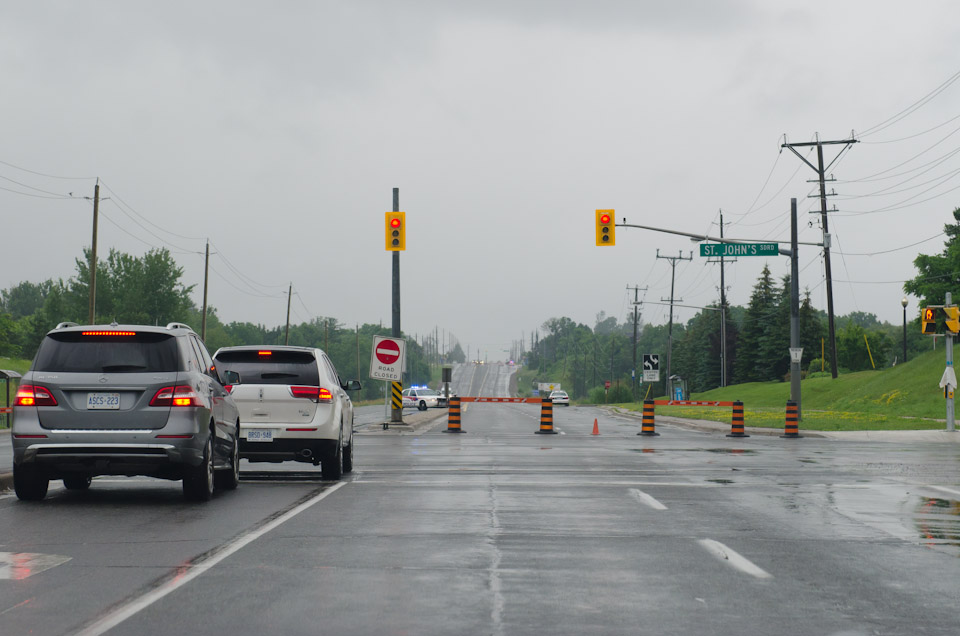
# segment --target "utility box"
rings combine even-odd
[[[667,388],[668,394],[668,398],[675,401],[688,400],[690,399],[686,381],[680,375],[673,375],[668,378],[668,384]]]

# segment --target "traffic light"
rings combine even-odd
[[[932,307],[925,307],[922,311],[921,319],[922,327],[922,334],[936,334],[936,308]]]
[[[945,327],[947,332],[956,335],[960,330],[960,307],[954,306],[946,306],[942,308],[945,315]]]
[[[385,249],[388,251],[401,251],[405,250],[405,212],[385,212]]]
[[[614,210],[596,210],[596,246],[611,246],[615,245],[615,229]]]

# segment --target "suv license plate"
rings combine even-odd
[[[120,405],[120,393],[88,393],[87,400],[87,410],[118,410]]]
[[[272,435],[273,431],[270,429],[249,429],[246,433],[246,438],[248,442],[272,442]]]

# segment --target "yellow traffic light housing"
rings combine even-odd
[[[385,212],[385,249],[388,251],[405,251],[405,212]]]
[[[922,331],[923,334],[936,334],[936,307],[925,307],[922,311],[921,317]]]
[[[596,246],[611,246],[615,245],[615,227],[614,210],[596,210]]]
[[[945,315],[945,327],[947,332],[956,335],[960,330],[960,307],[956,306],[946,306],[942,308]]]

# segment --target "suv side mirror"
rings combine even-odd
[[[348,380],[343,387],[346,391],[356,391],[361,390],[362,386],[359,380]]]
[[[241,384],[241,378],[239,373],[235,371],[229,370],[225,370],[222,374],[222,384],[228,385],[232,385]]]

